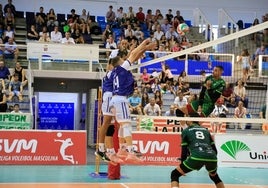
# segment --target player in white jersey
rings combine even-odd
[[[115,116],[116,121],[120,124],[119,133],[119,137],[124,139],[126,143],[126,146],[128,154],[125,160],[141,161],[137,156],[132,143],[132,135],[130,115],[127,97],[133,94],[134,88],[134,79],[132,73],[128,70],[132,64],[142,57],[145,51],[149,50],[154,49],[156,43],[151,43],[150,39],[146,39],[146,40],[142,42],[139,46],[131,51],[126,61],[118,56],[111,60],[114,67],[112,74],[113,78],[113,96],[111,102],[111,109]]]

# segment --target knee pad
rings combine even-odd
[[[179,177],[183,176],[182,175],[177,169],[174,169],[171,173],[170,179],[171,177],[171,182],[175,181],[178,182],[179,182]]]
[[[132,129],[130,124],[126,124],[122,125],[123,133],[123,137],[125,137],[123,138],[128,137],[132,135]]]
[[[218,174],[214,175],[209,174],[210,179],[215,183],[216,186],[217,184],[222,182],[223,181],[219,178]]]
[[[115,131],[114,129],[115,129],[114,125],[110,125],[107,130],[106,135],[107,136],[113,136],[113,135]]]

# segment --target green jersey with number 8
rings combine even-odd
[[[182,133],[182,146],[187,146],[188,149],[190,153],[191,159],[195,160],[208,161],[217,161],[217,155],[215,151],[213,150],[212,146],[214,143],[211,136],[210,132],[205,128],[201,126],[196,123],[193,123],[193,124],[186,128]]]

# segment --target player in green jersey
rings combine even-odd
[[[181,164],[175,169],[171,173],[171,188],[179,188],[179,178],[189,172],[200,169],[204,166],[209,173],[209,177],[215,184],[217,188],[224,188],[224,185],[217,173],[217,150],[214,143],[209,131],[205,128],[200,126],[197,122],[191,122],[187,122],[188,127],[184,130],[181,135],[182,139],[181,148],[182,148],[181,157]],[[200,115],[195,113],[196,114],[191,114],[191,117],[196,117]],[[187,157],[188,153],[190,155]]]
[[[199,96],[199,99],[194,101],[187,105],[185,110],[185,114],[189,114],[195,112],[199,112],[200,116],[205,117],[209,116],[212,111],[213,111],[215,104],[217,100],[221,95],[225,87],[225,82],[221,77],[221,76],[223,72],[223,67],[221,66],[215,66],[213,70],[213,71],[212,75],[208,76],[205,81]]]

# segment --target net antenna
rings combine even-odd
[[[165,60],[181,56],[187,54],[193,53],[202,49],[206,48],[232,40],[251,34],[259,31],[268,28],[268,21],[265,22],[240,31],[235,33],[230,34],[217,39],[213,41],[211,41],[195,46],[192,47],[178,52],[174,52],[171,54],[158,58],[151,60],[141,64],[135,65],[130,67],[129,70],[131,70],[146,66],[154,64],[160,62],[165,61]]]

